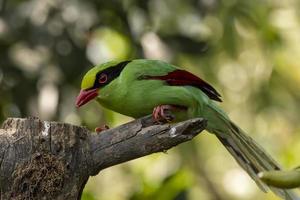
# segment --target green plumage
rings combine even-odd
[[[179,68],[161,61],[140,59],[129,62],[122,71],[119,76],[103,87],[99,89],[99,93],[97,97],[98,102],[105,107],[122,114],[136,118],[151,114],[155,106],[166,104],[184,106],[188,110],[179,110],[174,113],[175,117],[175,121],[180,121],[198,117],[202,117],[208,120],[207,130],[217,136],[218,138],[240,165],[252,178],[263,191],[267,191],[267,187],[258,177],[259,172],[279,169],[278,164],[268,155],[264,151],[261,147],[232,122],[224,112],[219,108],[217,104],[213,101],[202,91],[198,88],[193,86],[176,86],[167,84],[162,80],[151,80],[143,78],[150,76],[163,76]],[[83,79],[82,84],[82,90],[91,87],[95,80],[96,73],[100,72],[117,63],[115,62],[103,64],[90,70]],[[294,199],[293,195],[286,190],[271,188],[277,194],[287,199]]]

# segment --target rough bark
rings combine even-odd
[[[85,128],[64,123],[42,121],[37,118],[18,119],[14,118],[7,119],[3,124],[0,130],[0,177],[1,199],[80,199],[81,194],[85,184],[90,176],[98,174],[102,169],[143,156],[156,152],[164,151],[183,142],[190,140],[203,130],[206,125],[206,121],[198,118],[175,124],[154,124],[150,116],[148,116],[97,134],[91,132]]]

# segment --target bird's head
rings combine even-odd
[[[76,107],[80,107],[98,96],[101,89],[110,84],[113,80],[117,78],[125,67],[130,61],[126,61],[120,62],[112,61],[100,65],[93,68],[86,73],[82,80],[81,86],[81,90],[79,94],[76,99]]]

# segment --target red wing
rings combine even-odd
[[[196,87],[203,91],[210,99],[217,101],[222,102],[221,97],[220,99],[221,96],[212,86],[200,78],[196,76],[191,73],[184,70],[175,70],[163,76],[148,76],[144,78],[149,79],[163,80],[170,85],[175,86],[187,86],[187,85]]]

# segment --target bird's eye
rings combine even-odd
[[[101,83],[102,84],[107,82],[108,78],[106,74],[101,74],[98,80],[100,84]]]

